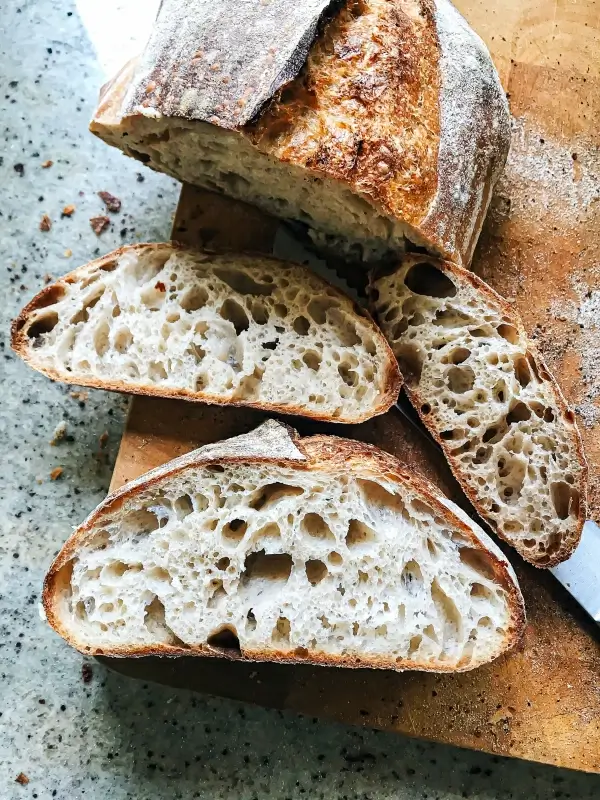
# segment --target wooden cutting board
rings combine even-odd
[[[472,267],[516,305],[579,415],[591,469],[593,518],[600,519],[600,328],[600,161],[597,130],[600,107],[600,4],[590,0],[460,0],[456,4],[490,47],[509,97],[514,118],[513,145],[505,176],[498,187]],[[206,659],[102,660],[127,675],[318,716],[577,769],[600,772],[600,649],[598,633],[551,575],[526,566],[513,557],[527,603],[529,621],[522,649],[488,666],[463,675],[449,676],[228,662]],[[113,488],[165,461],[202,444],[251,429],[264,417],[260,413],[241,409],[221,409],[141,397],[134,400],[115,469]],[[173,237],[190,243],[271,251],[277,223],[254,209],[184,186],[175,222]],[[456,485],[435,451],[426,447],[395,411],[363,425],[344,427],[343,434],[373,442],[424,471],[452,496],[458,497]],[[304,434],[327,427],[290,420]]]

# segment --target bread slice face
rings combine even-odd
[[[432,435],[440,444],[455,475],[482,518],[529,562],[540,567],[551,567],[568,558],[579,541],[586,513],[587,469],[580,436],[573,413],[511,306],[475,275],[448,263],[421,256],[410,256],[393,272],[373,277],[371,287],[374,312],[399,361],[408,396]]]
[[[260,81],[249,77],[264,58],[262,77],[274,67],[298,34],[297,8],[314,4],[278,0],[258,7],[246,4],[231,15],[231,0],[198,0],[191,6],[183,0],[164,0],[145,52],[104,88],[90,130],[100,138],[151,167],[179,179],[256,205],[273,215],[305,224],[317,246],[360,261],[377,262],[401,253],[409,241],[462,264],[469,264],[495,183],[504,165],[510,141],[510,118],[505,94],[487,48],[448,0],[367,0],[330,6],[327,23],[311,31],[308,54],[295,60],[296,76],[287,69],[274,73],[271,91],[255,96]],[[249,13],[253,17],[244,34],[239,31],[240,18]],[[249,49],[253,35],[267,39]]]
[[[124,247],[70,273],[35,296],[13,325],[12,348],[34,368],[58,380],[120,391],[176,397],[212,403],[242,405],[339,422],[358,422],[386,411],[397,398],[400,387],[399,373],[392,351],[371,318],[341,292],[304,267],[261,256],[201,253],[170,244],[144,244]]]
[[[202,448],[150,472],[107,498],[69,538],[44,580],[43,604],[50,625],[81,653],[120,656],[167,655],[221,656],[256,660],[439,671],[468,670],[494,658],[519,641],[525,621],[522,597],[510,564],[482,530],[423,478],[406,472],[397,460],[369,444],[321,435],[302,439],[281,422],[269,421],[250,433]]]

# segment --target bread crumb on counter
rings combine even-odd
[[[28,777],[27,776],[27,775],[22,772],[20,772],[15,779],[15,782],[19,783],[21,785],[26,785],[30,782]]]
[[[76,206],[73,204],[69,204],[64,207],[61,213],[61,217],[70,217],[75,212]]]
[[[41,165],[42,168],[46,169],[52,167],[54,162],[51,160],[45,160]]]
[[[46,232],[50,231],[52,226],[52,222],[50,218],[47,214],[43,214],[43,215],[39,224],[39,228],[41,232]]]
[[[50,473],[50,477],[52,481],[55,481],[61,477],[64,471],[63,467],[58,467],[54,468]]]
[[[67,425],[65,421],[61,421],[63,422],[58,423],[54,430],[52,439],[50,441],[50,446],[56,446],[58,442],[65,438],[67,429]]]
[[[90,224],[94,232],[98,237],[110,224],[110,219],[104,215],[100,215],[95,217],[90,218]]]
[[[121,207],[121,200],[107,191],[99,191],[97,194],[104,203],[106,208],[109,212],[118,212]]]

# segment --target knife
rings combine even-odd
[[[570,558],[550,570],[555,577],[591,617],[596,623],[600,624],[600,528],[592,519],[585,522],[580,542]],[[294,236],[294,230],[281,224],[277,232],[273,249],[274,255],[280,258],[306,264],[326,280],[341,289],[361,305],[365,305],[365,298],[358,296],[355,290],[351,287],[319,257],[300,243]],[[437,444],[410,410],[404,407],[402,398],[395,407],[405,420],[426,440],[440,449]]]
[[[593,520],[587,520],[584,525],[581,539],[577,547],[569,559],[550,570],[557,579],[592,618],[596,623],[600,624],[600,528]]]

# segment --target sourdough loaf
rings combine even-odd
[[[568,558],[579,541],[586,514],[587,468],[573,411],[569,409],[558,386],[525,331],[516,311],[474,274],[449,263],[411,255],[393,271],[374,275],[371,286],[374,312],[399,361],[408,395],[426,426],[442,447],[453,471],[475,508],[500,536],[516,548],[522,556],[536,566],[550,567]]]
[[[16,352],[36,369],[58,380],[106,389],[223,404],[236,404],[339,422],[358,422],[384,412],[396,401],[401,383],[397,366],[387,342],[368,315],[341,292],[304,267],[263,256],[203,253],[171,244],[144,244],[123,247],[74,271],[38,293],[13,324],[12,345]]]
[[[242,4],[228,0],[164,0],[151,39],[141,58],[130,64],[104,89],[90,130],[128,155],[181,180],[252,203],[280,217],[305,224],[316,245],[360,260],[377,261],[404,250],[408,241],[464,265],[470,261],[495,182],[505,162],[510,138],[508,105],[487,49],[448,0],[349,0],[339,3],[248,0]]]
[[[254,660],[442,671],[468,670],[494,658],[520,640],[525,618],[521,594],[509,563],[483,531],[417,473],[409,474],[395,458],[361,442],[323,436],[300,439],[282,423],[270,421],[248,434],[202,448],[150,472],[107,498],[69,538],[45,579],[43,602],[48,621],[69,643],[84,653],[121,656],[166,655],[224,656]]]

